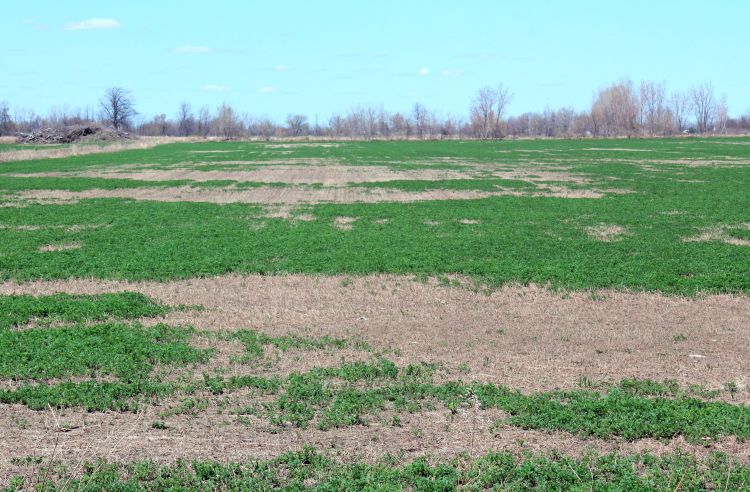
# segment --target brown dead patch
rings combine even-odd
[[[577,387],[581,379],[616,382],[624,378],[676,379],[680,384],[700,384],[714,390],[734,381],[739,389],[732,402],[749,403],[747,361],[750,356],[749,297],[714,295],[690,299],[653,294],[604,291],[561,293],[538,287],[507,286],[487,294],[463,288],[442,287],[437,281],[417,282],[408,277],[380,275],[349,277],[231,275],[166,283],[109,281],[89,279],[0,284],[0,294],[98,293],[135,290],[168,305],[203,305],[205,310],[176,310],[159,319],[140,320],[145,324],[164,322],[212,331],[252,328],[273,335],[327,336],[364,341],[375,349],[390,349],[388,357],[401,366],[422,361],[440,363],[449,370],[448,377],[505,384],[526,392]],[[359,459],[374,461],[403,450],[405,460],[426,454],[445,461],[464,451],[475,456],[489,451],[544,452],[555,450],[578,457],[589,451],[660,454],[680,450],[703,457],[716,450],[744,459],[750,458],[750,441],[739,442],[731,438],[694,446],[680,438],[664,442],[647,439],[633,442],[587,438],[560,432],[544,432],[492,424],[506,416],[501,411],[462,407],[454,416],[446,409],[398,414],[402,426],[394,426],[391,411],[365,416],[366,425],[323,431],[315,429],[275,429],[268,421],[250,416],[241,421],[231,410],[259,403],[263,398],[248,390],[213,396],[205,393],[190,396],[207,401],[208,408],[195,414],[160,415],[177,405],[182,397],[169,398],[153,406],[145,405],[141,413],[89,413],[77,409],[37,412],[20,405],[0,405],[0,480],[8,480],[12,473],[32,474],[37,470],[10,464],[11,458],[33,455],[69,463],[75,475],[83,462],[102,458],[124,462],[147,459],[169,464],[180,458],[245,461],[249,458],[268,458],[309,445],[326,450],[344,461]],[[371,354],[354,350],[291,350],[276,357],[269,348],[262,360],[248,364],[235,363],[245,352],[241,343],[196,335],[192,345],[217,349],[214,358],[203,366],[180,368],[188,378],[220,371],[226,376],[253,374],[286,374],[368,358]],[[152,429],[153,421],[163,421],[168,429]]]
[[[395,171],[383,166],[347,166],[329,162],[318,163],[306,161],[304,165],[272,165],[267,162],[263,166],[256,169],[235,171],[204,170],[187,168],[155,169],[146,169],[133,171],[113,169],[78,172],[55,172],[24,174],[14,174],[13,177],[92,177],[110,179],[126,179],[144,181],[188,180],[199,182],[226,180],[245,182],[301,184],[343,185],[350,183],[379,182],[397,180],[430,180],[437,181],[447,179],[471,179],[473,173],[430,169],[401,171]],[[206,163],[211,165],[224,164],[236,164],[236,161]]]
[[[274,204],[356,203],[395,202],[414,202],[418,201],[478,199],[499,196],[515,196],[595,199],[603,197],[607,194],[628,192],[628,190],[609,189],[603,190],[592,189],[574,190],[559,186],[538,185],[539,191],[522,191],[506,189],[491,192],[472,190],[432,190],[412,192],[385,188],[334,187],[314,188],[296,186],[282,187],[256,187],[244,190],[220,189],[200,189],[187,186],[181,187],[136,188],[122,189],[95,189],[80,191],[56,190],[40,190],[24,191],[16,195],[16,202],[52,203],[57,204],[74,203],[82,199],[109,198],[117,198],[171,202],[245,203]]]
[[[276,206],[269,206],[265,207],[263,212],[255,215],[249,216],[250,219],[261,219],[265,218],[282,219],[296,221],[313,221],[318,219],[314,215],[306,213],[299,214],[295,212],[295,207],[288,205],[278,205]]]
[[[10,196],[0,196],[0,208],[24,208],[33,205],[60,205],[77,203],[78,200],[73,198],[61,199],[48,198],[44,199],[43,198],[21,197],[17,195],[12,195]]]
[[[198,163],[190,163],[190,167],[171,167],[167,169],[143,169],[144,165],[127,165],[82,171],[15,174],[9,175],[15,177],[87,177],[149,181],[188,180],[199,182],[226,180],[246,182],[301,184],[322,184],[328,186],[401,180],[418,180],[437,181],[436,186],[443,180],[459,180],[490,176],[503,179],[526,181],[530,183],[549,182],[588,184],[592,181],[588,176],[555,170],[548,170],[548,165],[537,163],[532,167],[500,171],[495,164],[470,164],[462,171],[435,169],[395,170],[385,166],[349,166],[332,159],[319,158],[260,161],[229,161]],[[247,165],[255,168],[246,170],[200,170],[202,164],[213,166],[220,165]]]
[[[591,239],[603,242],[616,242],[621,240],[623,235],[627,234],[627,230],[622,226],[611,224],[599,224],[594,226],[590,226],[586,228],[586,232]]]
[[[196,150],[190,151],[187,153],[196,154],[211,154],[228,153],[243,152],[243,150],[239,149],[241,150]]]
[[[10,225],[0,224],[0,230],[6,230],[29,231],[37,231],[42,230],[46,228],[45,226],[37,225]]]
[[[26,224],[18,225],[14,225],[0,224],[0,230],[36,231],[57,229],[72,233],[93,229],[111,227],[111,224],[76,224],[68,226],[62,225],[30,225]]]
[[[738,158],[728,157],[724,159],[678,159],[651,161],[655,164],[674,164],[683,165],[687,167],[733,167],[744,166],[750,164],[750,160]]]
[[[549,171],[542,168],[531,167],[525,169],[509,171],[497,171],[492,173],[492,176],[503,179],[526,181],[531,183],[542,182],[547,182],[551,181],[564,183],[587,184],[591,182],[590,178],[581,174],[575,174],[559,171]]]
[[[1,294],[96,293],[128,290],[141,292],[169,305],[203,305],[204,311],[174,311],[160,321],[211,330],[254,328],[273,335],[288,334],[361,339],[373,346],[401,351],[394,361],[401,365],[423,361],[442,362],[448,367],[469,366],[467,378],[506,384],[528,391],[575,387],[582,376],[598,381],[618,381],[624,378],[675,379],[682,384],[699,384],[716,389],[728,382],[747,384],[746,360],[750,359],[750,333],[746,327],[750,314],[750,300],[746,297],[714,295],[691,299],[648,293],[599,292],[595,293],[554,293],[539,287],[504,287],[488,295],[463,288],[442,287],[434,283],[421,283],[399,276],[334,277],[234,275],[222,277],[177,281],[168,283],[79,280],[0,284]],[[750,394],[742,393],[737,401],[750,401]],[[686,339],[678,343],[673,339],[678,334]]]
[[[296,148],[301,147],[324,148],[330,148],[339,147],[342,145],[339,143],[313,142],[302,142],[298,143],[271,144],[265,144],[264,148],[272,149],[281,148]]]
[[[69,250],[76,249],[80,249],[82,246],[82,244],[78,242],[72,242],[74,243],[54,244],[40,246],[38,249],[39,252],[52,252]]]
[[[734,230],[750,230],[750,223],[743,223],[745,224],[727,225],[720,224],[712,227],[702,229],[697,236],[687,237],[682,240],[686,242],[700,242],[719,241],[728,244],[738,246],[750,246],[750,240],[748,240],[731,236],[728,231]]]
[[[353,223],[357,221],[359,217],[347,217],[343,216],[341,217],[336,217],[333,222],[335,228],[342,230],[351,230],[353,227]]]
[[[398,414],[402,425],[394,427],[388,414],[377,417],[366,416],[367,425],[321,431],[317,429],[275,429],[262,420],[247,415],[243,420],[218,408],[212,400],[207,409],[197,414],[162,416],[162,412],[170,409],[169,402],[146,408],[137,414],[121,413],[88,413],[68,410],[64,411],[32,412],[18,405],[5,405],[0,416],[0,480],[6,482],[14,475],[32,476],[40,471],[40,465],[13,465],[10,460],[15,457],[37,456],[48,466],[51,460],[67,464],[71,476],[81,476],[84,462],[94,462],[98,459],[121,462],[149,460],[164,464],[179,460],[208,460],[245,462],[249,459],[270,459],[289,451],[300,451],[306,446],[312,446],[327,453],[337,461],[348,462],[358,460],[373,463],[388,455],[400,455],[405,462],[427,454],[432,460],[447,461],[464,452],[474,457],[495,450],[521,455],[528,452],[545,454],[554,450],[573,457],[581,457],[591,452],[630,454],[646,452],[657,455],[681,451],[704,459],[717,450],[745,461],[750,455],[750,444],[731,438],[695,446],[680,438],[664,441],[645,439],[630,442],[619,439],[607,440],[574,436],[564,432],[545,432],[493,424],[504,416],[502,412],[473,408],[461,409],[454,415],[445,410]],[[258,397],[239,392],[227,396],[221,404],[226,408],[233,409],[258,402]],[[151,424],[156,421],[165,422],[167,429],[152,429]]]
[[[655,150],[649,149],[642,149],[620,148],[616,148],[588,148],[582,149],[588,151],[608,151],[629,152],[652,152]]]

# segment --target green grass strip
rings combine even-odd
[[[36,296],[22,295],[0,296],[0,330],[16,327],[33,321],[40,323],[60,322],[77,323],[115,319],[121,320],[160,316],[169,312],[169,308],[159,304],[143,294],[131,292],[90,295],[57,294]]]
[[[119,323],[110,323],[91,326],[76,326],[53,329],[38,328],[21,331],[0,331],[0,378],[19,380],[31,379],[38,380],[76,376],[114,376],[124,381],[132,381],[146,378],[155,364],[186,364],[206,361],[211,354],[211,350],[201,350],[190,346],[188,342],[193,333],[192,329],[176,328],[161,323],[152,327],[144,327],[139,324],[128,325]]]

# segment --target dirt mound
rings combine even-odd
[[[59,127],[38,129],[30,133],[19,133],[15,141],[20,144],[55,144],[70,143],[82,141],[106,141],[127,140],[135,138],[130,133],[110,128],[94,125],[85,125],[81,126]]]

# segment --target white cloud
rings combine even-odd
[[[221,85],[208,84],[203,86],[203,90],[209,92],[225,92],[231,89],[227,86]]]
[[[460,70],[456,69],[446,69],[441,71],[441,76],[445,78],[452,78],[461,76],[464,73]]]
[[[276,71],[283,72],[290,70],[288,69],[290,68],[286,65],[280,64],[275,67]]]
[[[421,68],[418,73],[419,73],[420,76],[426,76],[430,74],[430,69],[428,68]]]
[[[212,49],[208,47],[204,46],[184,45],[175,48],[175,52],[180,53],[208,53],[212,51]]]
[[[117,20],[104,18],[93,18],[75,22],[64,25],[64,30],[80,30],[103,29],[119,28],[121,25]]]
[[[267,87],[262,87],[257,90],[258,93],[264,94],[268,94],[277,92],[278,89],[276,87],[266,86]]]

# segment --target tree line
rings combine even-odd
[[[43,117],[30,110],[11,110],[7,102],[0,103],[0,136],[32,131],[40,128],[98,123],[145,136],[187,136],[231,138],[256,137],[268,139],[276,137],[389,138],[415,138],[419,139],[460,138],[495,139],[507,137],[612,137],[667,136],[687,133],[738,134],[750,132],[750,112],[738,118],[730,117],[726,97],[718,95],[710,82],[697,85],[684,92],[668,92],[664,83],[643,80],[638,86],[626,78],[598,90],[589,109],[580,111],[567,107],[507,116],[507,109],[513,97],[509,89],[501,84],[480,88],[472,98],[467,116],[445,115],[416,102],[408,112],[389,112],[381,105],[356,106],[344,113],[334,114],[324,122],[312,121],[304,114],[289,114],[283,123],[239,112],[227,102],[215,109],[204,106],[196,110],[187,102],[182,102],[173,115],[162,113],[147,119],[137,113],[133,94],[119,86],[108,89],[98,103],[98,107],[73,110],[56,108]]]

